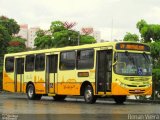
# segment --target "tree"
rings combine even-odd
[[[61,21],[54,21],[56,22],[52,22],[52,24],[50,28],[50,29],[52,32],[52,36],[54,39],[54,47],[60,47],[69,46],[73,46],[78,45],[78,38],[81,45],[82,44],[86,44],[95,43],[96,41],[94,37],[87,35],[80,35],[78,31],[72,30],[70,29],[75,26],[76,23],[74,22],[70,22],[72,23],[66,22],[62,23]]]
[[[19,37],[12,37],[12,40],[8,43],[9,45],[7,48],[7,53],[13,53],[25,51],[26,49],[25,41],[27,41],[23,38]]]
[[[139,40],[139,39],[138,35],[129,33],[128,31],[124,37],[123,41],[129,41],[138,42]]]
[[[2,79],[2,74],[3,68],[2,70],[3,66],[3,58],[5,53],[7,53],[7,50],[10,40],[11,42],[12,34],[15,34],[19,32],[19,26],[15,20],[14,19],[10,19],[4,16],[0,16],[0,49],[1,47],[0,56],[0,82]],[[0,83],[2,83],[1,81]]]
[[[87,44],[96,43],[96,41],[94,37],[87,35],[81,35],[80,38],[80,44]]]
[[[85,44],[86,44],[96,43],[96,41],[94,37],[87,35],[78,35],[80,34],[76,31],[70,30],[65,30],[58,32],[54,33],[54,47],[58,47],[73,46],[78,45],[78,40],[79,38],[80,45]]]
[[[148,25],[146,21],[143,19],[139,21],[139,23],[138,21],[136,25],[137,29],[139,29],[140,34],[141,33],[141,29],[146,26]]]
[[[76,24],[75,22],[67,22],[67,21],[63,23],[65,28],[68,29],[68,30],[73,28]]]
[[[71,30],[61,30],[63,31],[56,32],[53,34],[54,40],[54,47],[59,47],[72,46],[77,45],[78,41],[78,35],[79,33],[75,31]]]
[[[53,21],[51,24],[50,29],[52,33],[61,31],[66,29],[63,23],[64,22],[58,21]]]
[[[17,34],[19,32],[20,28],[16,21],[14,19],[10,19],[4,16],[0,16],[0,25],[4,26],[7,30],[10,35],[15,34]]]
[[[78,39],[80,43],[81,44],[85,44],[94,43],[97,41],[94,38],[94,37],[87,35],[80,35],[78,31],[72,30],[76,23],[74,22],[64,22],[64,23],[60,21],[54,21],[51,23],[50,30],[46,32],[42,30],[41,30],[36,33],[37,37],[35,39],[35,45],[37,48],[38,49],[49,48],[54,47],[58,47],[73,46],[78,45]]]
[[[147,43],[147,42],[156,41],[160,41],[160,25],[156,24],[146,24],[148,23],[144,20],[142,20],[137,23],[137,28],[138,28],[140,33],[143,40],[143,41]]]
[[[50,48],[54,46],[53,44],[54,42],[52,37],[53,36],[48,34],[49,31],[45,31],[40,29],[40,31],[39,29],[36,33],[36,37],[34,41],[34,46],[35,44],[36,48],[41,49],[46,48]]]
[[[8,46],[8,42],[11,40],[11,36],[9,34],[7,30],[4,26],[0,25],[0,49],[1,47],[0,53],[0,57],[2,57],[6,52],[6,47]]]
[[[3,59],[5,52],[6,54],[7,49],[5,48],[8,46],[8,42],[12,39],[11,38],[7,30],[4,26],[0,25],[0,49],[1,47],[0,54],[0,90],[2,87],[2,79],[3,65]]]
[[[35,38],[34,45],[39,49],[49,48],[53,47],[53,40],[51,36],[52,35],[43,35],[45,36],[37,37]]]
[[[37,31],[36,34],[37,37],[41,37],[45,35],[45,31],[40,29],[40,30]]]
[[[151,54],[153,61],[153,67],[156,68],[160,68],[160,42],[151,42],[153,43],[149,43],[151,50]]]
[[[152,73],[153,77],[153,87],[152,97],[154,100],[155,96],[155,91],[159,91],[160,89],[159,90],[160,82],[160,73],[159,75],[160,69],[159,70],[160,66],[160,51],[159,53],[160,49],[160,25],[158,24],[149,24],[144,20],[140,20],[137,24],[137,28],[138,28],[141,35],[141,37],[143,40],[143,42],[145,42],[149,44],[151,48],[151,52],[153,67]]]

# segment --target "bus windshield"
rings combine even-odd
[[[148,76],[152,75],[152,68],[151,59],[150,55],[145,53],[146,52],[142,53],[136,53],[122,52],[124,53],[120,52],[115,54],[116,56],[115,55],[116,60],[116,64],[114,66],[114,71],[116,74],[132,76]]]

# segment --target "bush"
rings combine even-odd
[[[154,91],[160,91],[160,69],[153,69],[152,71],[152,75],[153,85]]]

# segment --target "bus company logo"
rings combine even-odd
[[[128,114],[128,120],[159,120],[160,118],[160,114]]]
[[[8,114],[4,113],[6,114],[2,114],[2,120],[18,120],[18,115],[16,114]]]

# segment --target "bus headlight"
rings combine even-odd
[[[122,83],[120,83],[120,86],[125,87],[127,87],[127,85]]]
[[[122,87],[127,87],[127,85],[121,82],[117,79],[116,78],[116,83]]]
[[[151,87],[151,84],[147,84],[149,85],[146,85],[146,87]]]

